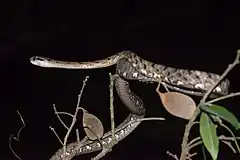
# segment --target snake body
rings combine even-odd
[[[101,68],[111,66],[116,64],[116,72],[118,76],[115,80],[115,87],[118,94],[120,98],[127,108],[132,112],[124,122],[119,125],[116,129],[116,136],[117,142],[123,139],[133,131],[141,122],[136,122],[131,125],[127,125],[124,129],[120,129],[123,125],[134,119],[138,119],[144,117],[145,113],[145,109],[142,101],[139,97],[130,90],[129,83],[125,80],[136,80],[144,82],[157,82],[161,81],[163,83],[168,87],[174,90],[194,95],[201,96],[215,83],[219,80],[220,76],[216,74],[207,72],[194,70],[178,69],[150,62],[141,58],[136,54],[130,51],[123,51],[116,54],[105,59],[95,61],[91,62],[73,62],[61,61],[48,58],[35,56],[30,59],[31,63],[38,66],[45,67],[55,68],[76,69],[88,69]],[[76,142],[71,143],[67,145],[67,160],[77,155],[84,154],[100,150],[102,146],[96,141],[85,140],[87,141],[80,145]],[[229,80],[225,79],[214,89],[213,93],[216,95],[224,95],[228,93],[229,84]],[[103,135],[103,142],[106,146],[110,145],[112,140],[111,135],[111,131]],[[62,160],[63,150],[61,147],[50,160]]]
[[[164,65],[156,64],[152,62],[143,59],[136,54],[130,51],[123,51],[111,56],[104,59],[91,62],[71,62],[55,60],[49,58],[43,57],[35,56],[30,59],[31,63],[43,67],[61,68],[70,69],[89,69],[102,68],[118,64],[121,59],[127,59],[127,60],[135,70],[135,75],[138,74],[144,75],[144,76],[149,78],[144,81],[153,82],[157,82],[161,81],[166,84],[169,88],[180,91],[185,93],[194,95],[201,96],[213,85],[220,79],[220,75],[196,70],[181,69],[177,69],[172,67],[168,67]],[[230,84],[228,79],[224,79],[214,90],[213,93],[217,95],[226,95],[228,92],[229,84]]]

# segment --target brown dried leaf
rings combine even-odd
[[[163,105],[168,112],[173,115],[177,117],[179,117],[185,119],[190,119],[192,116],[196,108],[196,105],[192,98],[184,94],[177,92],[170,92],[162,93],[158,91],[158,93],[162,102]]]
[[[104,130],[103,126],[101,122],[95,115],[84,112],[83,115],[83,124],[84,130],[87,135],[89,139],[94,140],[99,139],[103,136],[104,132]]]

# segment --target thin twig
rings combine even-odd
[[[12,148],[11,145],[12,139],[16,140],[17,141],[21,140],[20,139],[20,134],[23,128],[25,128],[25,126],[26,126],[23,118],[19,111],[17,109],[17,112],[21,120],[22,124],[22,125],[18,131],[16,138],[14,135],[10,134],[9,141],[9,147],[11,151],[15,156],[16,157],[20,160],[21,160],[21,159]]]
[[[14,140],[14,136],[12,135],[10,135],[9,140],[9,147],[11,151],[14,155],[16,157],[20,160],[22,159],[17,155],[17,153],[12,149],[11,144],[13,138]]]
[[[233,97],[238,96],[240,96],[240,92],[236,92],[238,93],[232,93],[225,96],[220,97],[209,101],[204,104],[211,104],[216,102],[222,100]]]
[[[111,73],[109,73],[110,79],[110,83],[109,87],[110,89],[109,88],[110,94],[110,115],[111,123],[112,139],[112,145],[116,144],[116,140],[115,136],[114,132],[115,134],[115,126],[114,113],[114,109],[113,100],[114,102],[113,87],[116,76],[115,78],[116,75],[111,75]]]
[[[77,128],[76,131],[77,143],[81,143],[80,142],[79,130]]]
[[[203,97],[201,101],[203,103],[205,102],[207,98],[210,94],[218,85],[227,75],[239,62],[240,52],[240,50],[237,50],[237,55],[233,63],[228,66],[228,67],[225,71],[221,76],[219,80],[211,87]]]
[[[200,138],[202,137],[197,137],[195,138],[188,143],[188,147],[189,146],[195,142],[202,139]]]
[[[156,92],[159,93],[160,85],[161,85],[161,81],[159,81],[157,87],[156,88]],[[164,84],[163,86],[165,87]]]
[[[238,145],[237,140],[238,139],[234,138],[236,136],[234,134],[229,127],[228,127],[223,123],[221,118],[217,116],[212,116],[214,120],[215,121],[221,126],[226,129],[226,130],[230,132],[230,133],[234,139],[235,144],[237,148],[239,153],[240,153],[240,149]]]
[[[107,153],[112,151],[112,148],[103,148],[101,152],[96,156],[93,158],[90,159],[92,160],[98,160],[107,154]]]
[[[150,118],[145,118],[135,119],[130,121],[124,125],[120,127],[116,130],[115,129],[115,133],[119,131],[120,130],[122,130],[128,126],[132,124],[137,122],[148,121],[157,121],[155,120],[160,121],[165,120],[165,118],[157,117],[148,117]]]
[[[233,152],[234,153],[236,153],[236,151],[232,145],[229,141],[221,140],[221,142],[222,142],[228,146]]]
[[[222,128],[223,127],[230,132],[230,133],[234,139],[234,142],[237,148],[238,152],[239,153],[240,153],[240,149],[234,134],[231,130],[231,129],[228,128],[225,124],[221,123]]]
[[[57,111],[55,104],[53,104],[53,107],[55,114],[63,126],[68,130],[70,128],[66,126],[66,125],[60,117]]]
[[[188,146],[186,150],[190,151],[191,149],[203,143],[202,142],[200,139],[200,137],[198,137],[194,139],[188,144]],[[235,137],[226,137],[223,135],[218,137],[219,139],[220,140],[227,145],[232,149],[235,154],[236,152],[234,148],[233,148],[231,144],[227,143],[226,140],[228,140],[235,141]],[[236,139],[240,139],[240,137],[236,137]],[[196,141],[199,140],[201,141]],[[186,156],[185,158],[187,158]]]
[[[64,112],[59,112],[58,110],[57,114],[61,115],[65,115],[69,116],[73,118],[75,116],[71,114],[72,113]]]
[[[160,121],[165,120],[165,118],[157,117],[148,117],[150,118],[146,118],[136,119],[129,122],[131,124],[132,123],[146,121],[154,121],[155,120]]]
[[[196,151],[195,153],[189,154],[190,155],[185,158],[190,159],[192,159],[190,158],[194,156],[197,155]]]
[[[161,82],[158,83],[162,83],[163,86],[166,91],[169,92],[169,90],[166,85],[165,83]]]
[[[202,142],[200,139],[202,138],[198,137],[196,138],[195,138],[190,142],[188,144],[187,150],[189,150],[203,143]],[[223,135],[219,136],[218,135],[218,139],[222,141],[227,141],[228,140],[235,141],[235,139],[236,139],[240,140],[240,137],[226,137]],[[198,141],[199,140],[201,141]]]
[[[237,140],[235,139],[240,140],[240,137],[225,137],[224,135],[220,135],[222,136],[219,136],[219,139],[224,143],[230,147],[233,151],[235,154],[236,152],[236,151],[233,147],[230,142],[228,144],[227,141],[231,140],[229,141],[233,141]],[[230,145],[229,146],[229,144],[230,144]]]
[[[169,151],[165,152],[170,156],[174,158],[175,160],[179,160],[176,154],[173,154]]]
[[[201,122],[195,121],[194,120],[193,125],[198,124]]]
[[[234,141],[235,139],[240,140],[240,137],[233,137],[235,138],[231,137],[226,137],[223,135],[222,135],[218,137],[220,138],[218,139],[229,140]]]
[[[193,148],[203,143],[202,141],[198,141],[196,142],[191,145],[187,147],[187,151],[188,149],[189,151]]]
[[[62,141],[58,135],[53,127],[49,126],[49,127],[51,130],[55,135],[61,144],[64,145]]]

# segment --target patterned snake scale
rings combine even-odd
[[[116,127],[116,133],[115,133],[117,142],[119,142],[131,133],[141,122],[136,122],[123,128],[120,128],[130,121],[136,119],[143,118],[145,114],[145,109],[142,100],[134,93],[129,89],[129,83],[125,80],[136,80],[144,82],[157,82],[161,81],[167,87],[174,90],[192,95],[201,96],[215,83],[220,79],[220,75],[196,70],[178,69],[150,62],[141,58],[136,54],[130,51],[123,51],[105,59],[89,62],[75,62],[61,61],[43,57],[35,56],[30,58],[30,62],[35,65],[42,67],[73,69],[91,69],[108,67],[116,64],[116,70],[117,76],[115,80],[115,88],[120,98],[126,107],[132,112],[120,125]],[[96,141],[91,141],[86,137],[79,143],[75,142],[71,143],[66,146],[66,155],[65,160],[69,160],[77,155],[85,154],[101,150],[101,145]],[[229,80],[225,79],[213,91],[212,97],[216,96],[225,95],[228,93],[229,84]],[[102,139],[105,146],[110,146],[112,141],[111,134],[111,130],[110,132],[105,133]],[[62,160],[63,152],[63,148],[60,148],[51,158],[51,160]]]

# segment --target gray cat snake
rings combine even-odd
[[[125,80],[137,80],[143,82],[157,82],[161,81],[167,87],[173,90],[197,96],[201,96],[215,83],[220,79],[220,75],[197,70],[177,69],[175,68],[153,63],[143,59],[136,54],[130,51],[123,51],[101,60],[90,62],[72,62],[56,60],[44,57],[35,56],[30,58],[30,62],[34,65],[42,67],[72,69],[92,69],[108,67],[116,64],[116,73],[118,76],[115,80],[115,88],[120,98],[124,104],[132,113],[114,130],[118,131],[115,134],[117,142],[119,142],[131,133],[141,122],[137,122],[133,123],[120,130],[118,129],[132,120],[143,118],[145,115],[145,109],[142,100],[134,93],[130,90],[129,83]],[[66,148],[66,155],[65,159],[70,159],[76,155],[85,154],[101,150],[101,146],[98,142],[87,139],[85,142],[80,145],[76,142],[68,144]],[[227,95],[230,83],[228,79],[224,79],[213,91],[212,96]],[[107,146],[110,145],[112,140],[111,135],[111,130],[103,135],[103,144]],[[62,160],[63,148],[60,148],[51,158],[51,160]]]

